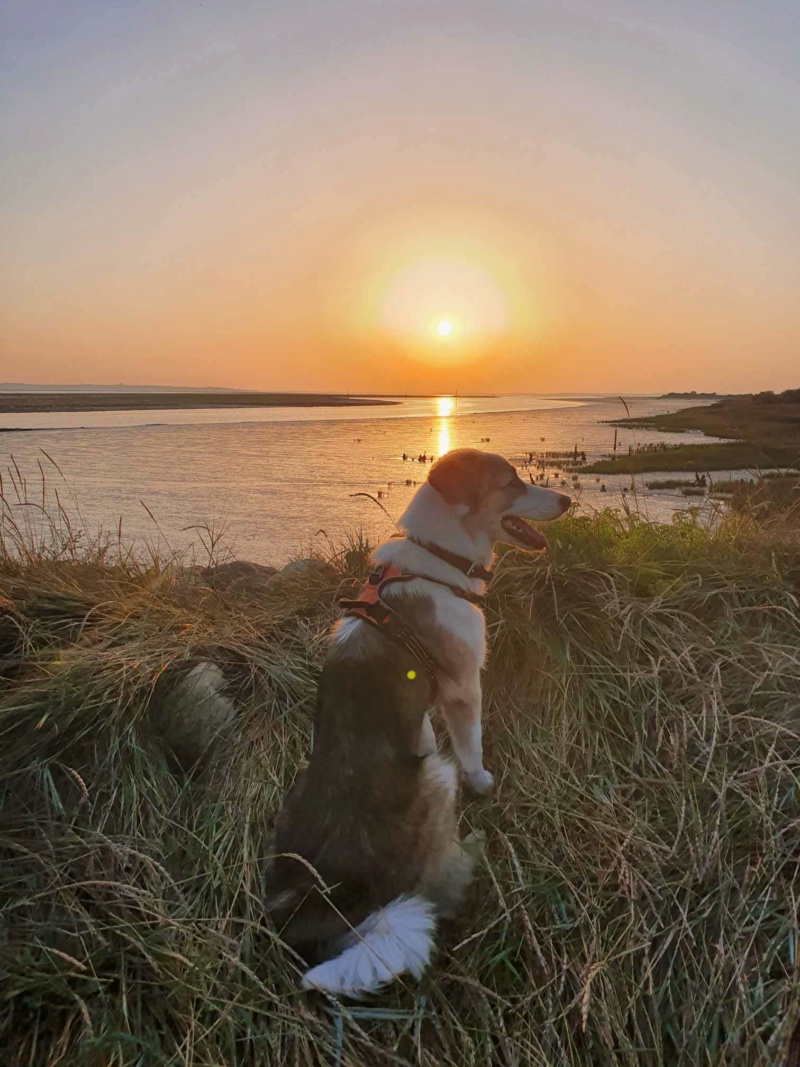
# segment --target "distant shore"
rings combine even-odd
[[[666,393],[660,395],[659,399],[711,399],[716,400],[729,399],[738,396],[743,394],[720,394],[716,392],[702,392],[692,391],[678,392],[675,391]]]
[[[580,468],[580,472],[598,474],[673,471],[699,472],[706,471],[783,468],[795,470],[800,466],[800,388],[776,394],[770,392],[721,398],[712,404],[681,409],[677,411],[642,417],[613,420],[610,425],[630,429],[683,433],[692,431],[723,440],[713,443],[644,445],[634,452],[606,457]]]
[[[29,414],[35,413],[183,409],[272,407],[353,407],[395,405],[398,401],[365,397],[355,397],[337,394],[240,392],[176,393],[10,393],[0,393],[0,413]]]

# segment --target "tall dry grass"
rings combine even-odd
[[[357,540],[334,556],[335,571],[311,573],[258,598],[211,591],[177,570],[85,538],[23,552],[7,531],[0,563],[0,902],[0,1047],[8,1064],[229,1067],[294,1064],[557,1065],[786,1064],[800,1018],[797,905],[800,852],[800,545],[794,533],[733,514],[704,529],[688,516],[666,528],[607,512],[592,519],[569,517],[550,529],[551,551],[541,559],[505,552],[487,606],[492,649],[486,676],[485,746],[499,785],[493,800],[464,803],[463,828],[486,834],[485,855],[464,915],[441,931],[439,957],[419,985],[397,984],[369,1006],[366,1015],[297,991],[298,964],[280,943],[263,910],[263,880],[274,813],[310,746],[315,680],[337,599],[364,573],[366,546]],[[223,666],[239,711],[239,731],[192,775],[174,764],[161,739],[165,694],[186,665],[209,658]]]

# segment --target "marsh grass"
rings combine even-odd
[[[731,506],[734,510],[757,517],[763,521],[782,517],[800,526],[800,476],[778,473],[772,473],[749,482],[734,479],[726,483],[715,483],[714,487],[715,491],[729,495]]]
[[[796,444],[769,444],[765,445],[731,441],[719,443],[671,445],[659,448],[643,449],[637,452],[601,459],[580,467],[580,473],[613,474],[655,472],[697,472],[726,471],[743,469],[756,471],[774,468],[796,469],[800,458],[800,447]]]
[[[636,429],[657,430],[661,432],[684,432],[689,430],[724,439],[720,444],[672,444],[656,443],[640,445],[632,454],[604,458],[581,469],[588,473],[636,473],[644,471],[713,471],[746,469],[756,471],[777,468],[796,471],[800,460],[800,390],[794,389],[778,394],[766,393],[721,398],[711,405],[691,407],[668,413],[632,418],[626,404],[627,419],[613,420],[612,425]]]
[[[646,488],[652,490],[669,490],[677,488],[681,488],[687,486],[696,486],[696,479],[688,479],[675,478],[671,479],[666,479],[646,481]]]
[[[0,558],[0,900],[0,1045],[9,1064],[188,1065],[326,1064],[529,1065],[784,1064],[800,1012],[798,969],[800,549],[795,531],[732,514],[703,529],[689,514],[664,527],[607,511],[593,518],[569,517],[549,529],[551,551],[541,560],[510,551],[501,560],[487,605],[492,650],[485,679],[487,760],[499,779],[494,800],[464,803],[463,830],[486,834],[485,856],[463,916],[442,930],[437,961],[418,985],[397,985],[375,1000],[366,1017],[298,992],[298,965],[271,927],[263,908],[263,881],[274,815],[310,745],[315,682],[336,600],[366,572],[367,545],[359,537],[333,554],[334,570],[305,575],[273,597],[224,594],[199,585],[170,562],[145,561],[86,538],[54,552],[9,543]],[[240,711],[239,731],[200,771],[188,775],[173,768],[155,727],[165,688],[184,665],[209,657],[223,666]]]

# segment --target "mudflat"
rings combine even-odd
[[[0,393],[0,413],[18,413],[185,409],[252,407],[334,407],[376,405],[391,405],[397,401],[332,394],[243,392],[173,393],[12,393]]]

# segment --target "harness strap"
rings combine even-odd
[[[413,630],[397,612],[381,598],[383,590],[389,584],[414,580],[418,576],[402,573],[395,565],[387,564],[375,570],[357,598],[339,600],[345,615],[361,618],[404,647],[421,664],[433,688],[440,666]]]

